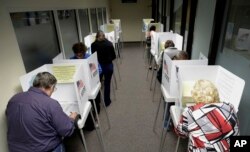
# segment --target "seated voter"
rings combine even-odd
[[[230,145],[229,146],[230,141],[229,136],[235,136],[239,135],[238,119],[234,108],[232,104],[223,102],[220,102],[218,90],[213,83],[207,80],[198,80],[195,84],[193,89],[191,93],[194,101],[196,105],[185,108],[180,119],[180,121],[176,129],[176,131],[180,136],[189,137],[188,151],[200,151],[209,151],[224,152],[229,151]]]
[[[8,103],[6,111],[8,129],[7,136],[8,146],[10,152],[55,152],[60,151],[64,152],[64,147],[62,143],[62,139],[67,136],[71,136],[77,124],[77,122],[80,117],[76,112],[72,112],[69,117],[64,113],[62,108],[58,102],[50,97],[56,89],[56,85],[57,81],[55,77],[51,74],[47,72],[42,72],[37,74],[33,82],[33,87],[30,87],[28,91],[26,92],[19,93],[13,96]]]

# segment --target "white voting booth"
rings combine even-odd
[[[77,65],[82,65],[81,67],[83,72],[82,75],[86,83],[85,82],[87,93],[87,98],[95,100],[96,97],[101,87],[101,83],[99,78],[99,74],[97,57],[97,53],[96,52],[86,59],[78,59],[72,60],[68,59],[60,60],[54,60],[53,63],[61,63]],[[108,124],[110,129],[110,123],[109,118],[105,107],[105,112],[108,119]],[[98,116],[96,106],[94,101],[94,108],[96,113]],[[97,119],[99,123],[99,117],[97,116]]]
[[[201,60],[173,60],[168,56],[167,52],[164,52],[163,62],[162,79],[162,89],[166,89],[165,90],[171,98],[172,97],[176,98],[179,97],[178,79],[178,75],[177,75],[180,67],[184,65],[206,65],[208,64],[208,60],[207,59]]]
[[[153,19],[143,19],[142,22],[142,32],[147,32],[149,28],[148,27],[148,26],[152,20],[153,21],[155,20]]]
[[[87,53],[92,54],[91,51],[91,44],[95,41],[96,37],[96,33],[91,33],[93,34],[90,34],[84,37],[84,42],[88,50]]]
[[[151,26],[155,26],[156,28],[155,32],[163,32],[163,24],[159,22],[160,23],[149,23],[148,27],[148,31],[149,30]]]
[[[227,102],[233,104],[236,110],[237,111],[238,111],[238,107],[240,102],[244,87],[245,83],[245,81],[232,73],[221,66],[216,65],[214,66],[184,66],[179,68],[178,76],[179,78],[179,87],[180,89],[179,100],[177,100],[176,104],[180,109],[184,108],[183,102],[182,102],[184,90],[184,84],[189,83],[194,85],[195,82],[200,79],[209,80],[213,83],[214,83],[217,89],[218,89],[220,100],[222,102]],[[191,86],[187,86],[189,87],[187,91],[191,91],[193,87]]]
[[[216,65],[210,66],[206,66],[202,65],[198,66],[193,66],[189,65],[191,66],[180,66],[179,69],[178,74],[179,82],[180,94],[175,106],[171,106],[170,110],[170,114],[173,121],[173,123],[175,127],[177,126],[184,107],[182,102],[183,98],[183,94],[185,89],[191,91],[195,82],[200,79],[209,80],[214,83],[219,93],[219,97],[221,102],[227,102],[233,104],[234,107],[237,113],[238,109],[238,108],[244,88],[245,82],[245,81],[224,68],[220,66]],[[178,140],[176,146],[176,152],[178,149],[180,137],[178,137]],[[189,85],[188,85],[188,89],[183,87],[187,85],[185,84],[191,84]],[[168,121],[169,122],[170,118]]]
[[[100,28],[105,34],[106,37],[106,33],[109,33],[113,31],[114,33],[114,42],[117,43],[118,43],[119,35],[119,28],[115,25],[117,24],[103,24],[105,25],[101,25]]]
[[[76,112],[80,114],[81,114],[82,117],[80,121],[78,121],[78,128],[82,128],[86,120],[88,114],[91,108],[91,104],[88,101],[87,93],[86,88],[86,82],[83,77],[83,73],[84,73],[82,66],[82,65],[57,64],[56,64],[46,64],[20,77],[20,80],[23,91],[27,91],[32,85],[35,77],[39,72],[49,72],[54,75],[57,79],[57,86],[56,84],[57,90],[52,94],[51,98],[52,98],[58,101],[62,107],[64,112],[68,115],[72,112]]]
[[[161,52],[165,50],[165,42],[168,40],[172,40],[175,45],[175,48],[179,49],[177,50],[182,50],[183,37],[180,35],[176,33],[168,32],[154,32],[151,38],[151,51],[150,49],[152,56],[153,54],[156,62],[157,64],[161,54]]]
[[[96,52],[86,59],[78,59],[72,60],[68,59],[60,60],[54,60],[53,63],[65,63],[79,65],[83,65],[81,66],[83,73],[82,71],[82,76],[84,79],[86,83],[86,87],[89,99],[90,97],[96,96],[101,86],[99,77],[98,64],[97,58],[97,54]]]

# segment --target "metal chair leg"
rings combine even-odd
[[[152,55],[150,53],[149,61],[148,62],[148,66],[151,66]],[[148,68],[146,80],[148,79],[148,77],[150,69]]]
[[[151,101],[154,101],[155,92],[156,88],[157,78],[155,78],[153,91],[153,100]]]

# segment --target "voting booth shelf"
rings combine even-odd
[[[83,70],[82,65],[56,64],[46,64],[20,77],[20,80],[23,91],[27,91],[32,85],[34,79],[36,75],[40,72],[49,72],[55,76],[57,80],[57,86],[56,84],[57,90],[52,94],[51,98],[57,100],[62,107],[63,111],[68,115],[70,115],[70,112],[76,112],[80,114],[81,114],[82,118],[78,122],[78,127],[82,129],[84,125],[88,114],[91,108],[91,104],[88,100],[86,85],[86,81],[83,76],[84,71]]]

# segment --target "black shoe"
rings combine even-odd
[[[155,72],[157,69],[157,67],[154,67]]]
[[[152,67],[150,65],[149,70],[152,70]]]
[[[105,106],[107,107],[111,104],[111,100],[110,102],[105,102]]]

